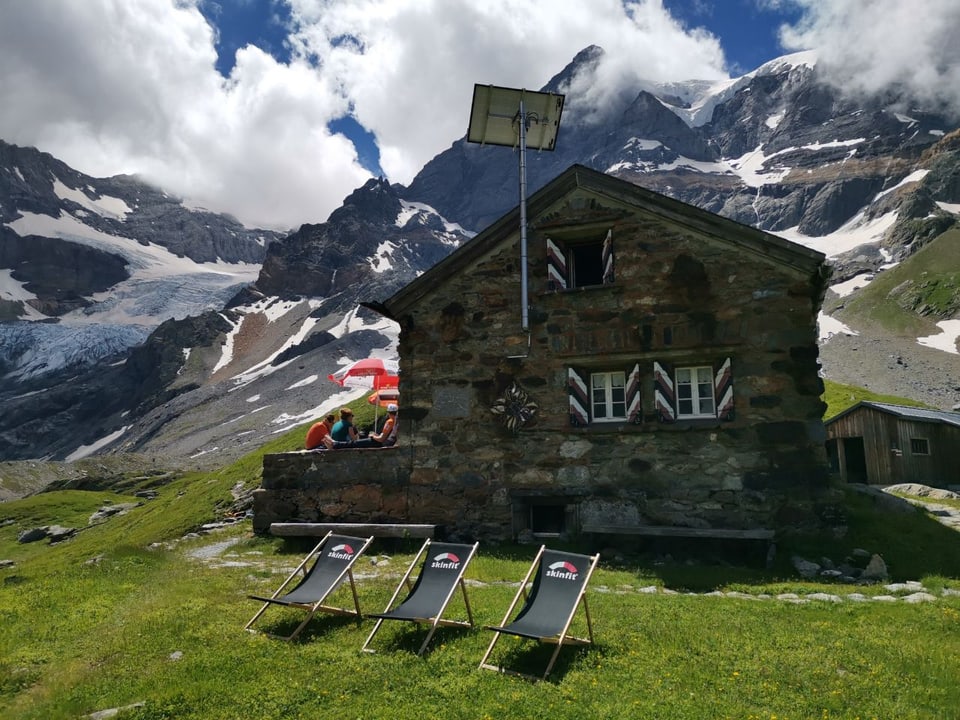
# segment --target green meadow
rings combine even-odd
[[[476,630],[440,628],[424,658],[414,654],[427,630],[407,623],[387,623],[374,640],[375,654],[360,652],[374,622],[319,614],[292,644],[241,629],[261,605],[246,596],[273,592],[310,547],[252,535],[248,519],[204,535],[192,532],[231,509],[233,487],[258,485],[262,453],[299,447],[302,427],[218,472],[185,474],[155,489],[159,494],[127,513],[88,527],[87,518],[103,505],[138,501],[130,494],[60,490],[0,504],[0,559],[13,561],[0,575],[0,718],[78,718],[113,708],[118,718],[697,718],[821,719],[826,718],[958,718],[960,711],[960,536],[919,509],[894,510],[866,495],[847,491],[842,497],[843,536],[796,536],[781,540],[772,568],[734,549],[677,547],[670,556],[641,547],[619,555],[605,553],[587,594],[596,642],[591,648],[565,647],[549,681],[537,683],[476,668],[493,634],[482,626],[500,623],[537,549],[533,546],[483,545],[466,574]],[[911,591],[800,580],[789,556],[844,558],[858,547],[883,555],[894,582],[920,581],[932,600],[908,603]],[[416,542],[377,540],[356,568],[358,592],[364,612],[381,612],[419,546]],[[492,660],[533,674],[543,670],[551,648],[503,637]],[[24,529],[53,523],[83,529],[65,542],[18,544],[16,535]],[[255,627],[270,632],[290,632],[303,613],[271,608]],[[455,595],[447,614],[465,618],[462,598]],[[332,600],[346,607],[352,603],[348,588],[340,588]],[[572,626],[576,635],[586,632],[582,610]]]

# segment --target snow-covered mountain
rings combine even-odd
[[[100,179],[84,176],[46,154],[0,142],[0,321],[0,365],[8,379],[23,379],[116,355],[142,342],[162,322],[221,308],[238,290],[256,278],[268,244],[279,237],[276,232],[246,229],[231,218],[184,206],[183,202],[129,176]]]
[[[76,457],[99,451],[132,451],[200,463],[245,453],[273,435],[361,395],[325,379],[349,359],[395,356],[397,328],[360,304],[385,298],[516,204],[517,155],[508,148],[480,147],[460,140],[427,164],[407,188],[373,179],[357,190],[323,224],[307,225],[275,243],[266,234],[245,236],[260,258],[225,251],[229,231],[215,235],[201,255],[170,242],[177,233],[156,213],[153,236],[132,236],[128,229],[146,202],[102,181],[78,180],[65,166],[45,175],[47,210],[42,210],[18,154],[36,152],[5,147],[0,178],[22,180],[28,188],[0,196],[3,246],[46,238],[71,239],[70,252],[95,254],[98,273],[81,273],[60,286],[9,262],[0,248],[0,310],[19,319],[0,325],[4,339],[29,330],[29,338],[0,342],[0,363],[6,363],[0,401],[8,411],[0,421],[0,457]],[[955,340],[960,297],[939,270],[960,276],[960,267],[920,258],[951,246],[960,199],[960,119],[896,92],[854,100],[819,79],[816,58],[808,53],[786,56],[729,82],[644,83],[601,98],[593,95],[603,51],[593,46],[579,53],[545,88],[568,95],[556,151],[527,155],[528,186],[531,193],[576,161],[822,251],[834,259],[836,283],[821,319],[821,356],[827,377],[948,407],[960,401],[960,361]],[[166,321],[132,352],[85,370],[74,364],[69,382],[63,372],[38,375],[42,363],[69,365],[69,347],[97,344],[82,332],[82,317],[122,318],[114,325],[135,333],[144,304],[136,289],[158,279],[154,270],[168,255],[183,263],[176,289],[151,295],[151,307],[178,319],[194,287],[203,287],[190,319]],[[56,350],[7,350],[33,347],[54,319],[82,334]],[[862,308],[874,278],[895,278],[897,286]],[[179,209],[168,220],[207,218],[168,200]],[[886,304],[900,314],[894,328],[875,309]],[[46,322],[28,322],[42,311]],[[236,293],[245,278],[253,283]]]

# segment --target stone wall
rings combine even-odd
[[[547,290],[544,237],[554,230],[542,222],[530,239],[530,334],[519,332],[519,249],[515,241],[499,245],[462,272],[450,274],[401,318],[400,346],[405,442],[411,443],[413,477],[429,478],[437,493],[468,485],[484,490],[486,504],[463,509],[457,521],[472,530],[506,538],[529,528],[532,513],[560,505],[566,533],[586,525],[674,525],[703,528],[781,527],[813,523],[818,494],[828,486],[816,326],[826,273],[811,262],[801,269],[638,213],[624,217],[610,223],[616,243],[616,281],[612,285],[557,292]],[[713,364],[727,357],[733,366],[734,418],[661,423],[654,402],[654,364]],[[642,414],[638,421],[571,427],[567,395],[567,371],[570,366],[599,371],[640,366]],[[517,383],[539,407],[534,421],[513,434],[490,411],[512,383]]]

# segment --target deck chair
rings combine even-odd
[[[480,668],[493,670],[537,680],[546,679],[553,667],[562,646],[570,644],[585,645],[593,643],[592,626],[585,592],[600,555],[590,556],[550,550],[542,545],[500,626],[487,626],[496,633],[480,663]],[[510,670],[486,662],[503,633],[557,645],[542,678]],[[589,637],[583,638],[567,635],[579,604],[583,604]],[[507,624],[521,596],[526,596],[526,602],[514,620]],[[526,588],[535,569],[537,573],[528,596]]]
[[[367,615],[378,620],[363,646],[363,651],[374,652],[369,646],[384,620],[399,620],[430,625],[430,629],[416,655],[422,655],[439,626],[473,627],[473,618],[463,578],[465,571],[476,552],[479,542],[472,545],[432,542],[428,539],[417,554],[382,613]],[[443,615],[458,585],[463,594],[468,620],[464,621],[444,619]],[[421,557],[425,558],[419,574],[411,590],[410,577]],[[405,586],[409,592],[403,602],[391,610],[400,593]]]
[[[308,615],[286,640],[292,640],[297,637],[316,612],[353,616],[360,622],[362,617],[352,571],[352,567],[373,540],[373,535],[366,539],[342,535],[334,535],[332,531],[327,533],[271,597],[248,595],[252,599],[264,602],[263,606],[246,625],[244,629],[250,629],[271,604],[307,610]],[[345,578],[348,579],[353,596],[354,610],[338,608],[324,604]],[[300,573],[304,574],[297,585],[281,596]],[[306,566],[315,557],[313,565],[307,571]]]

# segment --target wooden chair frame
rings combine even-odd
[[[507,624],[521,598],[526,602],[528,598],[527,586],[535,571],[539,569],[546,547],[541,546],[505,615],[499,627],[488,626],[495,634],[481,660],[479,668],[497,671],[506,674],[514,675],[537,681],[546,679],[554,666],[563,645],[590,645],[594,642],[591,618],[586,596],[586,590],[599,559],[599,554],[591,556],[582,556],[589,564],[578,595],[564,621],[561,632],[553,636],[522,635],[546,644],[555,644],[556,646],[542,677],[507,669],[502,666],[489,664],[487,661],[502,634],[509,633]],[[577,637],[568,634],[579,606],[583,606],[588,632],[587,637]]]
[[[451,583],[449,590],[443,599],[435,616],[431,617],[397,616],[388,616],[403,588],[407,587],[409,601],[418,586],[409,580],[414,570],[421,562],[421,558],[426,556],[431,546],[436,544],[428,538],[408,567],[404,575],[382,613],[367,615],[378,618],[376,624],[362,647],[363,651],[372,653],[376,652],[369,645],[385,620],[392,619],[412,621],[418,624],[430,624],[430,628],[417,653],[418,656],[422,656],[438,628],[442,626],[473,627],[474,623],[472,611],[464,582],[464,575],[469,564],[476,553],[479,543],[460,546],[469,549],[467,556],[461,563],[455,582]],[[443,616],[458,586],[462,593],[468,617],[467,621],[446,619]],[[426,569],[421,568],[421,577]]]
[[[334,533],[329,531],[269,598],[263,598],[251,595],[251,599],[264,600],[263,606],[243,628],[250,631],[253,625],[272,604],[301,609],[307,611],[307,618],[287,637],[265,633],[265,634],[289,641],[295,639],[317,612],[355,617],[359,626],[362,616],[352,568],[373,541],[374,535],[367,538],[351,538],[362,543],[359,549],[354,552],[354,557],[344,567],[342,571],[316,601],[311,603],[293,602],[284,602],[281,593],[302,573],[304,580],[315,567],[317,563],[308,571],[307,566],[310,560],[315,557],[320,561],[320,554]],[[327,600],[341,585],[344,578],[348,579],[354,604],[353,610],[326,605]]]

